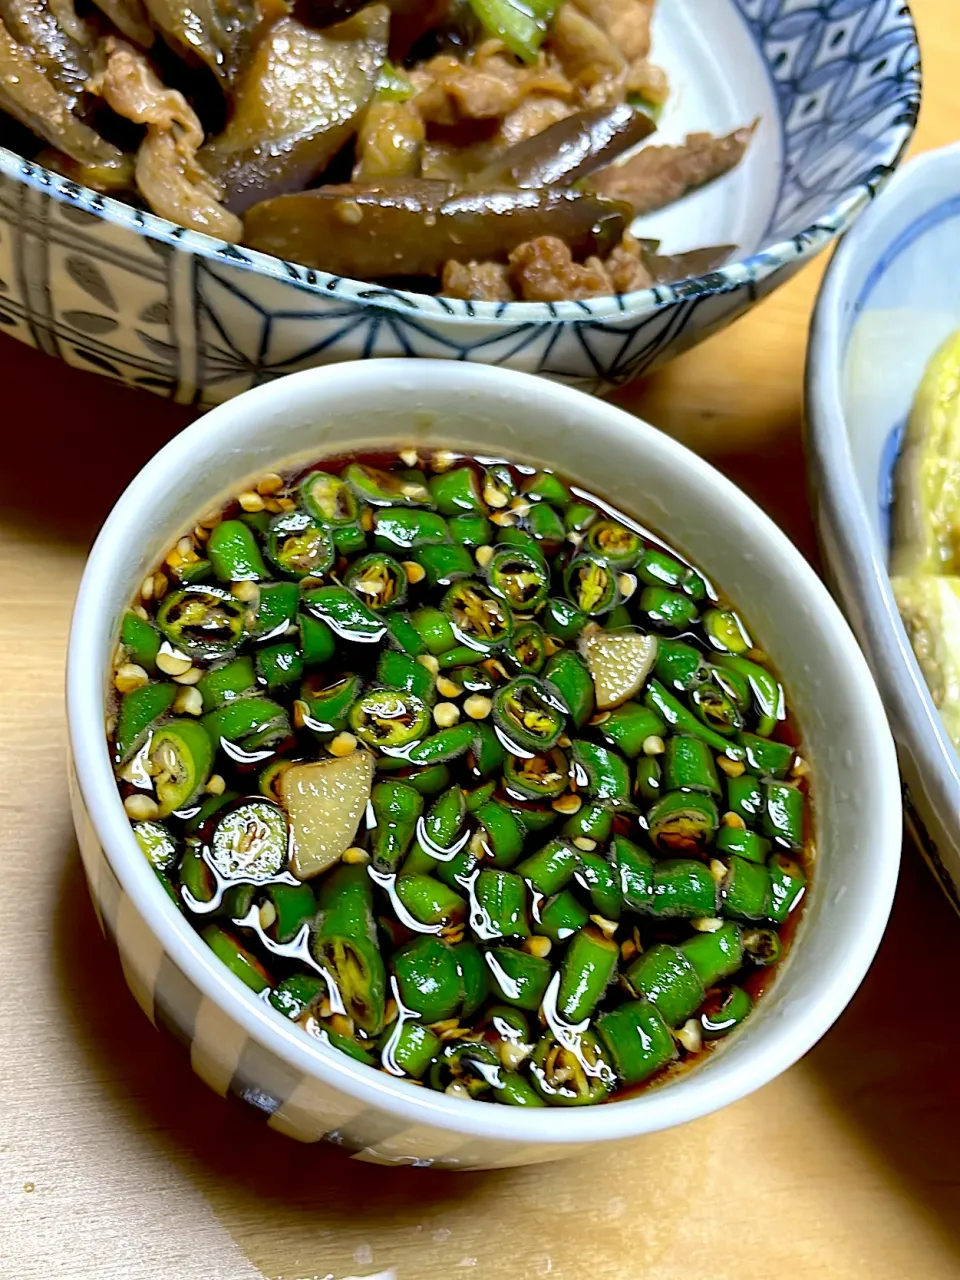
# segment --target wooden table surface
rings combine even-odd
[[[7,403],[0,461],[0,806],[5,891],[0,946],[0,1279],[5,1280],[257,1280],[333,1280],[372,1275],[384,1280],[518,1280],[549,1275],[561,1280],[733,1280],[744,1275],[782,1280],[946,1280],[960,1276],[960,1101],[955,1068],[960,1032],[947,992],[960,969],[960,928],[913,849],[907,849],[893,919],[877,960],[851,1007],[816,1049],[775,1083],[718,1115],[583,1161],[500,1173],[450,1175],[358,1165],[329,1148],[302,1148],[275,1135],[241,1108],[219,1101],[192,1074],[176,1046],[153,1030],[134,1004],[95,923],[79,865],[66,798],[62,671],[70,607],[87,548],[114,499],[146,458],[189,420],[185,411],[59,364],[0,338],[0,369]],[[821,259],[739,324],[620,398],[624,404],[711,456],[769,510],[809,556],[815,555],[800,445],[802,367],[808,318],[824,263]],[[960,33],[955,0],[913,0],[925,53],[925,103],[914,149],[943,145],[960,134]]]

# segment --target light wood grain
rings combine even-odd
[[[22,1280],[61,1275],[81,1280],[307,1280],[395,1271],[397,1280],[517,1280],[548,1275],[563,1280],[674,1280],[693,1275],[729,1280],[747,1275],[795,1280],[953,1280],[960,1272],[960,1120],[955,1071],[960,1035],[950,995],[960,964],[960,929],[914,852],[908,850],[892,923],[874,968],[845,1016],[807,1059],[763,1091],[714,1117],[581,1162],[505,1173],[452,1176],[357,1166],[330,1149],[296,1147],[271,1133],[241,1107],[218,1102],[191,1074],[175,1045],[153,1031],[125,991],[117,964],[98,934],[75,852],[65,792],[61,679],[70,604],[87,546],[114,498],[146,457],[189,420],[185,411],[66,368],[0,339],[5,406],[0,491],[0,803],[4,873],[0,941],[0,1278]],[[809,555],[814,555],[800,450],[801,384],[807,322],[823,263],[814,265],[745,319],[620,401],[710,455],[767,507]],[[926,98],[916,148],[944,144],[960,133],[960,34],[955,0],[915,0],[925,54]]]

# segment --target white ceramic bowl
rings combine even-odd
[[[919,51],[912,16],[902,0],[670,0],[656,6],[653,56],[668,73],[673,90],[658,135],[670,143],[695,130],[728,131],[758,118],[760,124],[744,162],[730,176],[637,223],[638,233],[661,239],[667,253],[711,243],[739,246],[732,263],[706,276],[625,295],[555,303],[477,303],[445,299],[343,278],[213,239],[89,190],[0,147],[0,330],[81,368],[188,403],[211,405],[277,377],[318,364],[385,356],[438,357],[523,369],[595,390],[625,384],[724,327],[785,281],[855,219],[895,168],[912,133],[920,100]]]
[[[75,819],[88,880],[106,929],[116,940],[128,982],[145,1012],[188,1044],[194,1069],[221,1094],[236,1093],[260,1108],[272,1127],[307,1142],[327,1137],[367,1160],[463,1168],[500,1166],[552,1159],[590,1144],[650,1132],[704,1115],[762,1086],[804,1054],[837,1017],[859,984],[878,944],[891,904],[898,867],[901,817],[895,755],[879,698],[848,626],[813,571],[771,521],[726,479],[682,446],[614,407],[524,374],[445,362],[384,361],[305,372],[242,396],[190,426],[149,463],[120,499],[97,540],[81,584],[70,641],[67,680]],[[552,465],[660,530],[741,604],[756,636],[783,674],[815,772],[818,860],[813,890],[794,946],[776,982],[739,1034],[688,1075],[634,1100],[572,1111],[529,1111],[453,1099],[387,1076],[318,1044],[261,1001],[220,964],[164,894],[132,835],[114,781],[103,730],[106,681],[120,614],[170,541],[221,497],[287,460],[384,442],[452,445]]]
[[[944,730],[902,625],[887,575],[891,478],[904,425],[926,364],[944,339],[960,325],[960,144],[920,156],[907,164],[839,248],[826,275],[813,322],[807,372],[807,406],[810,474],[824,556],[837,594],[873,668],[897,741],[904,781],[907,812],[921,848],[952,903],[960,911],[960,763]]]

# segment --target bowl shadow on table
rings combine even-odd
[[[53,934],[63,1011],[95,1076],[129,1125],[206,1194],[214,1210],[245,1246],[258,1253],[259,1232],[323,1249],[324,1266],[350,1241],[404,1234],[404,1253],[415,1245],[408,1233],[436,1224],[463,1207],[516,1194],[536,1197],[537,1170],[459,1174],[364,1165],[325,1145],[301,1146],[275,1135],[250,1109],[235,1101],[214,1105],[174,1041],[157,1033],[136,1008],[124,984],[116,956],[99,935],[76,856],[69,858]],[[916,1210],[960,1257],[960,1108],[956,1107],[955,1069],[960,1053],[960,1028],[945,997],[946,982],[960,969],[960,927],[914,850],[908,850],[890,928],[864,985],[836,1027],[799,1068],[814,1085],[836,1124],[853,1133],[861,1157],[880,1169],[884,1183],[900,1184]],[[630,1162],[663,1159],[662,1136],[632,1145]],[[362,1233],[347,1238],[347,1227]],[[257,1259],[271,1275],[267,1259]]]

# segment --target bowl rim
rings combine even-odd
[[[862,259],[872,263],[874,272],[914,227],[924,222],[939,204],[917,214],[884,240],[871,244],[875,226],[898,202],[909,208],[913,184],[931,170],[947,165],[960,174],[960,146],[959,142],[914,156],[896,175],[882,198],[839,244],[825,273],[812,318],[805,376],[808,475],[819,504],[818,525],[828,523],[837,561],[843,565],[846,590],[864,624],[864,643],[885,703],[891,707],[898,733],[908,744],[918,776],[937,814],[956,814],[960,807],[960,762],[944,728],[902,622],[892,589],[886,553],[875,535],[855,469],[843,404],[843,373],[847,347],[842,342],[842,315],[845,308],[859,309],[865,292],[872,287],[871,276],[857,298],[850,298],[849,278]],[[945,882],[944,868],[935,866],[936,877]],[[944,196],[944,204],[957,198]]]
[[[745,286],[754,289],[783,268],[813,256],[854,223],[863,208],[879,193],[896,169],[916,128],[922,93],[922,67],[917,26],[908,2],[901,9],[909,21],[911,66],[903,81],[902,108],[883,135],[884,144],[868,174],[844,190],[818,218],[796,235],[762,245],[757,251],[708,273],[641,290],[586,300],[551,302],[488,302],[451,299],[362,281],[311,268],[179,226],[169,220],[84,186],[0,146],[0,172],[56,199],[151,240],[187,248],[192,254],[284,281],[308,293],[362,306],[370,305],[402,314],[410,324],[432,320],[534,325],[617,320],[653,313],[675,304],[733,292]],[[494,333],[489,342],[498,341],[501,335]],[[769,64],[763,66],[770,79]]]
[[[774,1078],[809,1050],[839,1016],[864,977],[879,944],[891,907],[899,868],[901,817],[896,757],[879,694],[850,629],[817,574],[779,528],[729,480],[681,444],[620,409],[567,387],[512,370],[444,360],[418,361],[417,380],[438,380],[448,395],[484,397],[501,406],[505,396],[534,393],[545,415],[573,401],[582,420],[610,419],[635,441],[638,456],[653,456],[716,493],[734,511],[745,538],[765,541],[807,608],[815,609],[830,633],[829,654],[857,689],[864,751],[875,777],[893,784],[880,786],[866,815],[878,859],[869,897],[858,903],[857,928],[850,933],[845,962],[818,976],[816,992],[791,1019],[768,1023],[750,1057],[734,1072],[691,1073],[676,1084],[607,1106],[544,1112],[492,1107],[433,1093],[359,1064],[308,1037],[260,1000],[216,959],[159,886],[134,837],[117,791],[103,733],[104,652],[97,638],[97,609],[116,557],[133,536],[156,483],[187,468],[197,442],[227,447],[235,405],[265,409],[297,388],[321,401],[335,389],[348,391],[355,383],[410,377],[410,362],[395,358],[309,369],[253,390],[211,411],[173,438],[135,477],[108,516],[89,556],[73,612],[67,657],[67,700],[69,741],[80,792],[108,863],[148,927],[192,983],[252,1037],[305,1077],[329,1083],[357,1100],[408,1120],[479,1138],[552,1147],[636,1136],[702,1116],[741,1098]]]

